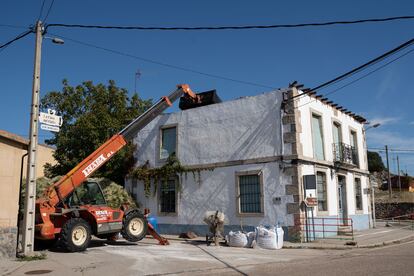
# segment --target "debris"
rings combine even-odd
[[[219,97],[216,92],[216,90],[212,90],[208,91],[199,93],[196,94],[196,99],[185,97],[180,97],[179,108],[182,110],[190,109],[213,104],[219,103],[223,102],[222,101]]]
[[[193,239],[198,237],[194,232],[190,231],[182,233],[179,236],[179,238],[188,239]]]

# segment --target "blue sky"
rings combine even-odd
[[[285,87],[295,79],[309,87],[313,87],[371,59],[414,37],[414,20],[386,23],[291,29],[194,32],[130,31],[50,28],[48,36],[58,35],[160,62],[230,78],[263,84],[273,87]],[[177,1],[66,1],[56,0],[46,23],[161,26],[198,26],[284,24],[398,16],[414,14],[414,1],[310,1]],[[135,72],[139,69],[141,76],[137,82],[137,90],[142,98],[157,98],[170,92],[177,83],[189,83],[194,90],[203,91],[216,88],[223,101],[270,90],[265,88],[217,79],[174,69],[83,46],[67,40],[64,45],[56,45],[44,39],[42,57],[41,94],[60,89],[62,80],[66,77],[73,86],[89,79],[96,83],[112,80],[133,93]],[[373,122],[383,123],[380,128],[368,130],[368,147],[383,147],[386,143],[391,148],[414,149],[414,118],[412,110],[414,99],[411,81],[413,77],[414,52],[371,75],[329,96],[333,100]],[[0,78],[2,98],[0,105],[0,128],[27,137],[28,133],[33,68],[34,36],[30,35],[0,52]],[[41,0],[3,0],[0,4],[0,24],[27,26],[34,24],[39,15]],[[0,26],[0,43],[6,42],[25,30]],[[414,154],[400,153],[401,168],[414,174]],[[395,154],[391,153],[391,169],[395,171]],[[51,135],[41,130],[41,141]],[[44,16],[51,0],[46,0]],[[327,93],[336,88],[332,87],[320,92]]]

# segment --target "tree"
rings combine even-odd
[[[376,152],[369,151],[367,152],[368,164],[368,168],[371,173],[374,172],[381,172],[385,170],[385,167],[382,160],[381,156]]]
[[[118,88],[111,79],[107,85],[101,84],[94,85],[91,81],[87,81],[75,87],[69,85],[67,80],[63,80],[63,86],[62,91],[53,91],[46,94],[41,100],[41,108],[45,109],[50,108],[56,110],[63,118],[63,123],[60,132],[54,134],[52,139],[45,140],[45,143],[56,147],[54,157],[57,161],[57,165],[45,164],[45,175],[49,177],[66,174],[79,163],[113,135],[123,128],[133,119],[140,115],[152,104],[152,100],[142,100],[136,93],[129,99],[127,89]],[[128,143],[123,149],[113,156],[111,160],[96,172],[94,176],[107,178],[123,185],[125,177],[135,163],[133,153],[135,148],[132,143]]]

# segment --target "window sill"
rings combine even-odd
[[[242,217],[264,217],[264,213],[263,212],[261,213],[242,213],[238,212],[237,215],[237,216]]]
[[[172,213],[162,212],[158,212],[157,215],[159,216],[170,217],[174,217],[178,216],[177,212]]]

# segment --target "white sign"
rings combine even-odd
[[[58,127],[62,125],[63,121],[61,116],[55,115],[56,111],[54,110],[48,109],[48,113],[40,112],[39,117],[39,121],[44,124],[52,126],[56,126]]]
[[[49,131],[58,132],[60,131],[60,128],[58,126],[54,126],[42,124],[40,126],[41,129]]]

